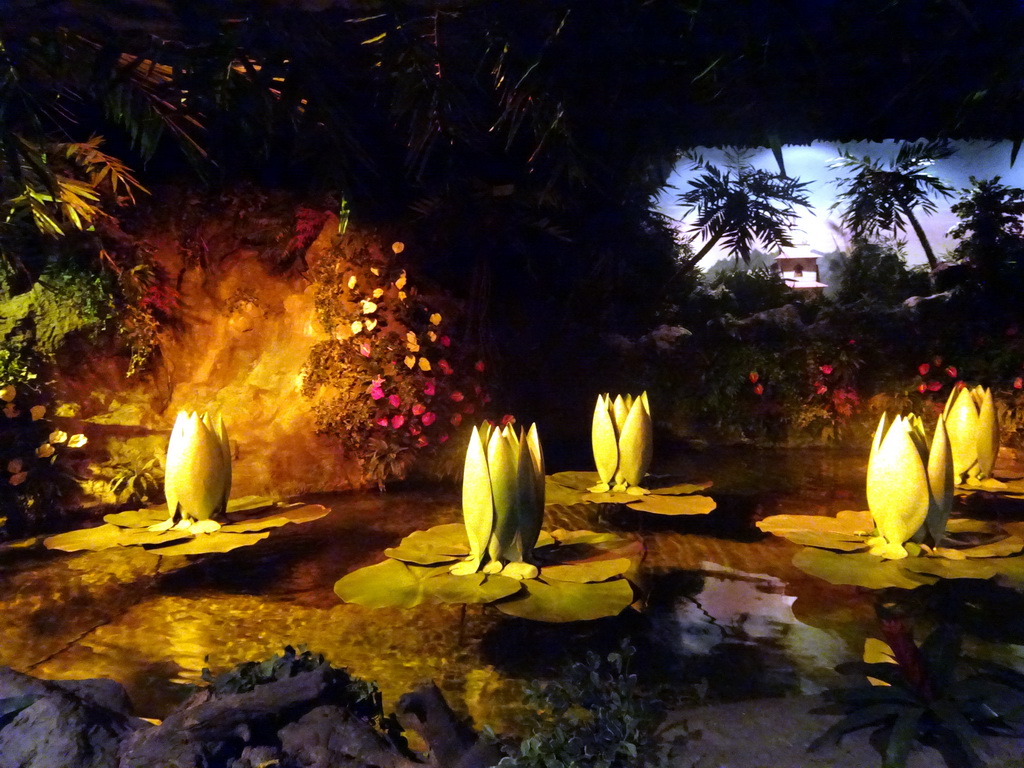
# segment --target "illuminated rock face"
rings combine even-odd
[[[178,512],[183,519],[197,521],[210,520],[221,515],[226,508],[231,488],[231,456],[227,430],[221,417],[211,418],[209,414],[187,413],[183,411],[178,414],[168,446],[165,476],[165,493],[171,518]]]
[[[957,483],[973,480],[978,481],[991,477],[999,446],[998,420],[993,397],[990,389],[977,386],[973,388],[964,387],[951,393],[944,410],[943,417],[950,441],[953,459],[954,475]]]
[[[452,574],[463,575],[477,572],[498,573],[515,578],[533,578],[539,573],[531,561],[533,549],[539,537],[543,520],[545,472],[543,455],[536,424],[527,432],[516,433],[511,426],[500,428],[485,424],[472,431],[465,462],[462,497],[463,514],[470,548],[470,558],[451,567]]]
[[[926,535],[936,544],[942,537],[952,504],[953,492],[953,472],[949,442],[941,419],[934,433],[930,451],[927,446],[922,422],[918,416],[898,417],[889,425],[883,413],[875,433],[867,469],[867,501],[879,535],[870,541],[870,552],[893,560],[906,557],[908,553],[904,545],[912,539],[919,540]]]
[[[601,482],[591,489],[595,494],[611,490],[642,494],[647,492],[640,486],[648,470],[653,452],[653,431],[647,394],[645,392],[635,399],[630,394],[623,398],[620,394],[613,399],[608,395],[600,395],[595,406],[592,424],[592,444],[596,467]]]

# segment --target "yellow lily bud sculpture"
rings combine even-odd
[[[192,533],[213,532],[221,527],[213,518],[225,512],[231,488],[231,452],[226,428],[221,417],[211,418],[209,414],[187,413],[183,411],[178,413],[168,445],[165,474],[165,492],[169,513],[169,519],[153,526],[150,530],[186,529]]]
[[[589,489],[593,492],[624,491],[638,496],[649,492],[640,486],[649,467],[653,452],[653,431],[647,392],[634,399],[630,394],[625,399],[619,394],[613,401],[609,395],[600,395],[597,400],[592,421],[592,447],[600,483]]]
[[[888,426],[884,413],[874,435],[867,471],[867,501],[879,535],[869,540],[870,552],[888,559],[900,559],[908,556],[905,545],[908,541],[929,538],[932,544],[937,544],[944,534],[953,499],[953,473],[950,445],[942,419],[938,423],[928,451],[921,419],[913,414],[905,418],[898,416]]]
[[[968,481],[980,481],[991,477],[999,445],[998,419],[993,397],[990,389],[977,386],[973,388],[954,389],[947,401],[943,415],[951,446],[956,483]]]
[[[465,462],[462,497],[463,514],[470,550],[469,558],[451,567],[454,575],[467,575],[481,570],[489,574],[499,573],[516,579],[528,579],[538,576],[538,568],[530,562],[543,523],[545,470],[543,454],[536,425],[518,435],[510,425],[502,428],[485,425],[473,428]]]

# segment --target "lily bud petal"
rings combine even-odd
[[[652,426],[650,416],[639,397],[630,410],[619,438],[620,472],[628,486],[640,486],[647,472],[653,453]]]
[[[607,396],[601,395],[597,401],[592,420],[592,446],[595,463],[599,478],[602,483],[609,484],[613,481],[619,462],[619,452],[617,436]]]
[[[925,524],[929,536],[933,545],[937,545],[944,536],[954,497],[954,477],[951,450],[943,419],[938,419],[928,455],[927,472],[931,498]]]
[[[925,465],[912,435],[913,428],[907,420],[897,417],[882,438],[869,463],[867,478],[867,493],[868,505],[879,532],[888,545],[880,554],[893,558],[905,557],[907,553],[903,546],[924,524],[929,508],[930,493]]]
[[[972,394],[965,388],[960,390],[945,420],[945,425],[951,448],[954,473],[957,482],[962,482],[975,466],[978,458],[978,414]]]
[[[999,447],[999,428],[997,415],[993,397],[990,389],[986,388],[983,392],[977,427],[977,478],[982,479],[991,477]]]

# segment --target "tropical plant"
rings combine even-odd
[[[857,237],[866,238],[880,231],[892,233],[902,232],[908,222],[919,240],[932,270],[937,266],[937,259],[914,210],[930,214],[938,211],[932,195],[950,197],[953,193],[952,187],[927,171],[936,161],[950,157],[955,151],[947,142],[935,140],[902,145],[887,167],[869,156],[856,157],[846,150],[828,164],[830,168],[844,170],[853,175],[835,182],[840,190],[837,201],[832,207],[841,211],[841,222]]]
[[[698,263],[723,238],[728,252],[746,261],[757,242],[770,251],[792,246],[790,231],[796,223],[798,207],[811,208],[810,200],[805,190],[808,184],[782,174],[753,168],[743,154],[729,155],[728,164],[725,170],[699,157],[694,160],[694,167],[702,172],[697,178],[689,181],[690,188],[678,198],[687,213],[696,213],[696,219],[691,229],[705,240],[702,247],[680,264],[681,269],[688,270]]]
[[[933,744],[943,751],[949,765],[964,761],[973,768],[986,765],[976,749],[976,738],[983,734],[1019,736],[1024,725],[1024,674],[996,663],[969,658],[961,654],[962,639],[959,628],[951,624],[941,624],[918,646],[899,618],[882,618],[882,627],[889,644],[876,641],[874,651],[861,661],[842,664],[836,669],[871,681],[856,687],[829,691],[825,695],[843,708],[845,716],[811,744],[811,750],[830,742],[838,742],[844,734],[873,726],[882,733],[884,740],[884,768],[903,768],[915,743]],[[868,661],[869,656],[882,659]]]
[[[838,304],[849,306],[857,304],[876,305],[895,307],[913,295],[927,295],[929,288],[926,276],[908,267],[904,246],[898,241],[872,242],[856,236],[848,253],[843,254],[833,297]]]
[[[526,701],[533,715],[528,722],[529,735],[498,764],[499,768],[635,768],[665,764],[665,758],[659,755],[659,740],[655,731],[665,711],[659,701],[641,690],[637,676],[629,670],[634,649],[625,639],[618,650],[602,658],[592,651],[588,653],[585,661],[571,664],[556,678],[546,683],[536,683],[526,689]]]
[[[955,259],[968,263],[977,271],[978,278],[986,288],[998,294],[1004,292],[1001,288],[1009,277],[1013,283],[1024,277],[1024,189],[1001,184],[1000,177],[979,180],[972,176],[970,180],[971,188],[961,190],[959,200],[951,206],[951,210],[961,221],[948,233],[959,241],[951,253]]]
[[[163,478],[163,470],[159,457],[151,454],[146,455],[126,450],[105,465],[104,469],[109,475],[108,486],[118,503],[135,506],[142,506],[156,501],[162,490]]]

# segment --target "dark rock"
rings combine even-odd
[[[107,681],[74,681],[70,683],[58,683],[40,680],[7,668],[0,668],[0,700],[24,696],[39,697],[0,727],[0,768],[111,768],[116,765],[119,742],[139,724],[126,714],[127,696],[118,684]],[[117,711],[100,703],[106,699],[118,705]]]
[[[366,768],[370,766],[382,768],[412,768],[419,765],[396,752],[394,746],[381,737],[370,725],[341,707],[326,705],[314,709],[295,722],[282,728],[279,734],[282,749],[287,759],[284,763],[299,768]]]
[[[442,693],[432,681],[399,698],[396,714],[403,728],[417,732],[429,746],[431,759],[434,764],[446,768],[487,768],[496,764],[503,757],[497,746],[481,738],[469,725],[458,718],[445,699]]]

